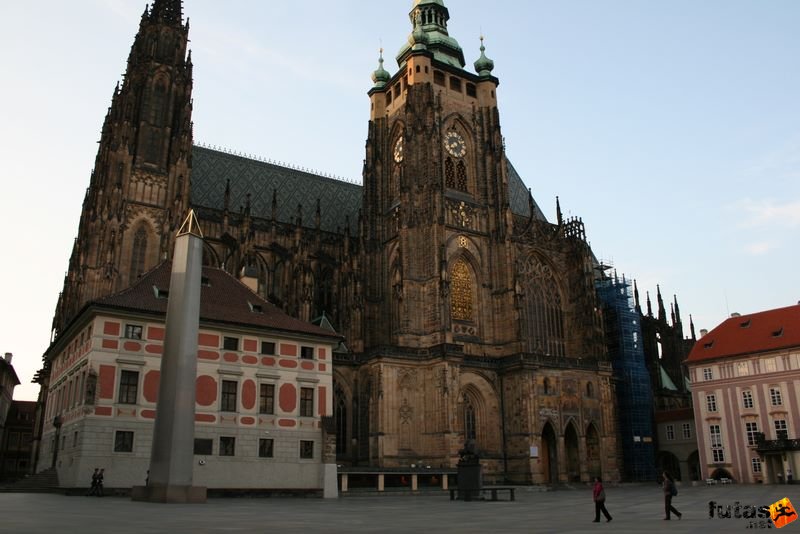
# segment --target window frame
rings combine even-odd
[[[314,404],[315,388],[311,387],[300,387],[300,394],[299,411],[300,417],[314,417]]]
[[[742,390],[742,403],[743,409],[754,409],[754,398],[751,390]]]
[[[717,411],[716,395],[712,393],[708,393],[706,396],[706,411],[712,413],[716,413]]]
[[[225,412],[230,412],[234,413],[238,412],[238,381],[234,380],[228,380],[222,379],[220,386],[220,411]],[[226,391],[226,385],[229,389],[232,385],[234,391]],[[232,405],[234,409],[230,409]]]
[[[708,381],[713,380],[713,369],[710,367],[706,367],[708,368],[703,368],[703,377],[704,381]]]
[[[276,354],[275,349],[276,351],[276,343],[271,341],[269,341],[261,340],[260,345],[260,350],[259,354],[264,355],[274,355]],[[272,345],[272,348],[270,352],[266,352],[264,347],[268,345]]]
[[[757,421],[745,421],[745,430],[747,445],[748,446],[752,447],[757,445],[759,430]]]
[[[271,415],[275,415],[275,384],[271,383],[260,383],[259,388],[259,414]],[[271,388],[271,394],[265,395],[265,392],[269,392]]]
[[[665,426],[665,433],[666,439],[671,441],[676,439],[675,438],[675,432],[674,425],[670,424],[669,424]]]
[[[138,389],[140,372],[136,370],[126,369],[120,369],[120,373],[118,387],[117,403],[120,404],[134,405],[138,404]],[[136,379],[132,382],[123,380],[125,376],[129,378],[134,374]]]
[[[126,323],[125,327],[124,338],[134,340],[142,340],[144,331],[142,325],[131,323]]]
[[[314,458],[314,440],[300,440],[299,445],[299,458],[313,460]]]
[[[115,430],[114,436],[113,451],[115,453],[133,453],[134,445],[135,436],[134,431],[128,430]],[[120,448],[125,447],[127,448]]]
[[[752,457],[751,460],[751,469],[752,473],[757,474],[761,474],[762,472],[762,466],[761,461],[759,457]]]
[[[689,423],[683,423],[682,426],[682,435],[683,439],[691,439],[691,424]]]
[[[219,442],[218,455],[228,457],[235,457],[236,441],[236,436],[219,436]]]
[[[274,438],[259,438],[259,442],[258,455],[259,458],[274,458]],[[268,448],[264,446],[268,445]]]
[[[314,360],[314,346],[300,346],[300,359],[305,360]]]
[[[771,406],[783,406],[782,397],[782,392],[780,387],[775,386],[771,386],[769,390],[770,396]]]
[[[213,438],[199,438],[195,437],[193,447],[193,455],[202,455],[204,456],[213,455],[213,445],[214,441]],[[198,445],[201,445],[202,443],[203,447],[201,451],[198,451]],[[203,452],[206,450],[205,447],[206,443],[208,446],[208,452]]]
[[[239,344],[240,338],[233,336],[223,336],[222,345],[222,350],[238,352],[239,350]],[[235,347],[231,348],[231,345],[235,345]]]

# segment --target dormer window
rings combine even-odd
[[[168,299],[169,295],[169,290],[160,288],[156,286],[153,286],[153,289],[155,298],[160,299]]]
[[[752,320],[748,319],[747,320],[741,323],[740,322],[740,327],[743,328],[749,328],[751,321]]]
[[[263,307],[261,304],[248,302],[250,308],[253,313],[263,314]]]
[[[781,337],[783,333],[783,327],[782,327],[777,330],[772,332],[772,337]]]

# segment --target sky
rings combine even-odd
[[[450,11],[449,32],[462,46],[469,70],[478,56],[481,33],[500,82],[497,94],[506,152],[549,219],[554,220],[556,195],[566,216],[582,217],[595,255],[629,278],[637,279],[642,300],[659,285],[666,301],[677,295],[687,334],[689,313],[697,329],[712,329],[733,312],[748,313],[796,304],[800,299],[800,68],[800,2],[792,0],[492,0],[444,0]],[[20,381],[14,399],[35,400],[39,385],[29,384],[49,343],[52,318],[78,226],[81,205],[96,155],[100,130],[115,84],[120,81],[145,2],[137,0],[42,0],[35,2],[5,2],[0,23],[0,217],[6,259],[0,265],[0,353],[11,352]],[[391,74],[397,71],[395,56],[412,30],[408,15],[413,1],[297,0],[184,0],[184,16],[190,17],[190,45],[194,67],[193,114],[195,142],[360,181],[369,116],[368,92],[381,45]]]

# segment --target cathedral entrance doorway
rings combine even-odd
[[[549,422],[544,425],[541,437],[541,443],[542,451],[541,455],[542,467],[542,471],[544,482],[548,484],[554,484],[558,482],[558,470],[557,453],[556,436],[551,424]]]
[[[565,446],[567,475],[569,482],[576,482],[580,481],[580,468],[578,442],[578,435],[573,424],[570,422],[567,426],[565,433]]]

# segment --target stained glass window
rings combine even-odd
[[[457,189],[461,191],[468,192],[467,182],[467,178],[466,169],[465,165],[463,161],[459,161],[457,165]]]
[[[147,245],[147,234],[144,228],[140,227],[134,235],[131,265],[131,280],[134,280],[145,272],[145,265]]]
[[[463,260],[458,260],[455,264],[452,271],[451,286],[451,309],[452,319],[459,320],[469,321],[473,319],[472,284],[472,279],[469,267]]]
[[[447,158],[445,162],[445,175],[446,187],[451,189],[455,189],[455,170],[453,162],[451,158]]]

